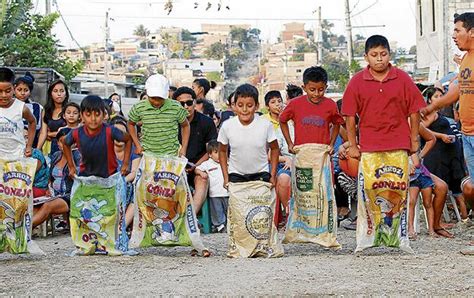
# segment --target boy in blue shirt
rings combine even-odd
[[[129,134],[121,131],[115,127],[104,124],[105,110],[105,105],[103,101],[99,96],[93,95],[89,95],[84,98],[81,104],[81,115],[84,125],[71,131],[62,141],[64,146],[64,154],[67,160],[69,168],[69,175],[72,177],[76,176],[76,168],[72,159],[71,146],[76,143],[78,149],[82,156],[79,171],[79,176],[95,176],[107,178],[117,172],[117,160],[114,149],[114,140],[121,142],[125,142],[125,152],[124,161],[121,170],[121,174],[125,176],[128,170],[132,143]]]

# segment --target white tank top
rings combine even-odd
[[[24,128],[23,119],[23,114],[24,102],[15,99],[12,105],[8,108],[0,107],[0,158],[9,160],[16,159],[24,156],[24,152],[26,145],[23,132]]]

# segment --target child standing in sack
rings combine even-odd
[[[344,121],[338,110],[337,105],[333,100],[324,96],[327,86],[328,77],[326,71],[321,67],[310,67],[303,72],[303,90],[307,93],[291,100],[279,117],[282,133],[288,145],[289,151],[296,154],[294,163],[295,173],[292,178],[295,186],[293,190],[293,199],[290,205],[290,212],[284,242],[310,242],[319,244],[326,247],[340,247],[336,239],[337,231],[337,216],[332,177],[330,155],[333,151],[334,144],[339,132],[340,126]],[[288,122],[293,121],[295,130],[293,142],[290,136]]]
[[[235,111],[237,116],[226,121],[222,126],[218,134],[219,150],[219,159],[224,180],[224,187],[228,188],[230,196],[229,201],[229,246],[228,257],[253,257],[257,256],[272,257],[278,257],[283,255],[283,248],[278,239],[277,229],[273,222],[273,215],[275,208],[275,194],[271,189],[275,187],[277,165],[278,166],[279,148],[275,133],[271,123],[263,117],[255,115],[259,106],[257,89],[249,84],[243,84],[236,89],[234,99]],[[271,173],[269,169],[268,148],[270,148],[270,155]],[[227,155],[230,147],[230,156]]]

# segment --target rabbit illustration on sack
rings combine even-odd
[[[93,231],[97,233],[104,238],[106,238],[109,236],[103,231],[101,231],[101,226],[98,222],[105,216],[99,213],[100,208],[107,204],[106,199],[99,202],[94,198],[88,201],[81,201],[76,204],[76,207],[82,207],[80,212],[82,221]]]

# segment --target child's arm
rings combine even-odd
[[[190,132],[190,127],[189,123],[187,119],[186,119],[180,124],[181,126],[181,131],[182,141],[181,148],[179,154],[179,156],[183,156],[182,157],[186,156],[187,149],[189,140]]]
[[[420,119],[420,115],[417,111],[417,113],[413,113],[409,115],[410,123],[410,135],[411,143],[410,154],[413,154],[417,152],[419,148],[419,138],[418,140],[419,130]]]
[[[219,161],[221,168],[224,180],[224,182],[223,186],[226,190],[228,187],[229,180],[228,169],[228,155],[227,157],[228,149],[228,145],[225,145],[219,142]]]
[[[141,155],[143,151],[143,149],[138,139],[136,127],[136,123],[130,120],[128,120],[127,124],[129,133],[132,141],[135,146],[136,150],[135,151],[136,154]]]
[[[43,113],[42,120],[42,124],[38,140],[37,149],[41,150],[44,144],[47,139],[48,129],[47,124],[43,121],[44,119],[44,115]]]
[[[420,110],[420,113],[424,119],[426,115],[427,115],[438,109],[443,108],[441,107],[447,106],[457,101],[459,97],[460,91],[459,84],[452,82],[454,83],[450,83],[449,88],[445,95],[440,98],[437,100],[432,102],[432,103]]]
[[[360,153],[356,139],[356,125],[355,116],[347,116],[346,120],[346,124],[348,139],[349,140],[348,155],[353,158],[360,159],[361,154]]]
[[[334,152],[334,144],[338,135],[339,135],[340,128],[340,124],[334,124],[332,130],[330,140],[330,152],[328,152],[332,155]]]
[[[130,136],[128,133],[124,132],[123,135],[123,139],[125,143],[124,159],[123,162],[121,169],[121,175],[125,177],[128,173],[127,174],[128,170],[130,161],[131,149],[132,145],[132,141]]]
[[[34,117],[29,109],[25,104],[23,107],[22,115],[24,119],[28,122],[28,141],[26,145],[25,151],[24,153],[26,157],[31,157],[32,153],[32,146],[34,139],[36,128],[36,121]]]
[[[272,185],[272,187],[275,187],[276,181],[276,177],[278,164],[278,160],[280,153],[278,144],[277,140],[275,140],[269,143],[270,151],[270,155],[271,175],[270,182]]]
[[[288,145],[288,150],[289,152],[294,154],[294,145],[292,141],[290,136],[289,127],[287,122],[280,122],[280,127],[283,135]]]
[[[195,174],[201,176],[203,178],[208,178],[208,174],[205,172],[197,168],[195,168]]]
[[[126,182],[131,182],[135,180],[136,174],[140,164],[140,158],[136,158],[132,160],[131,170],[125,178]]]
[[[421,137],[426,141],[425,145],[421,151],[418,158],[422,159],[426,156],[431,149],[435,146],[436,142],[436,138],[432,132],[423,125],[419,125],[419,133]]]
[[[74,179],[77,173],[76,170],[76,166],[75,166],[72,154],[71,146],[67,144],[68,143],[64,140],[69,136],[65,136],[67,137],[64,137],[59,140],[63,145],[63,152],[64,156],[66,159],[69,170],[69,175],[71,179]]]

